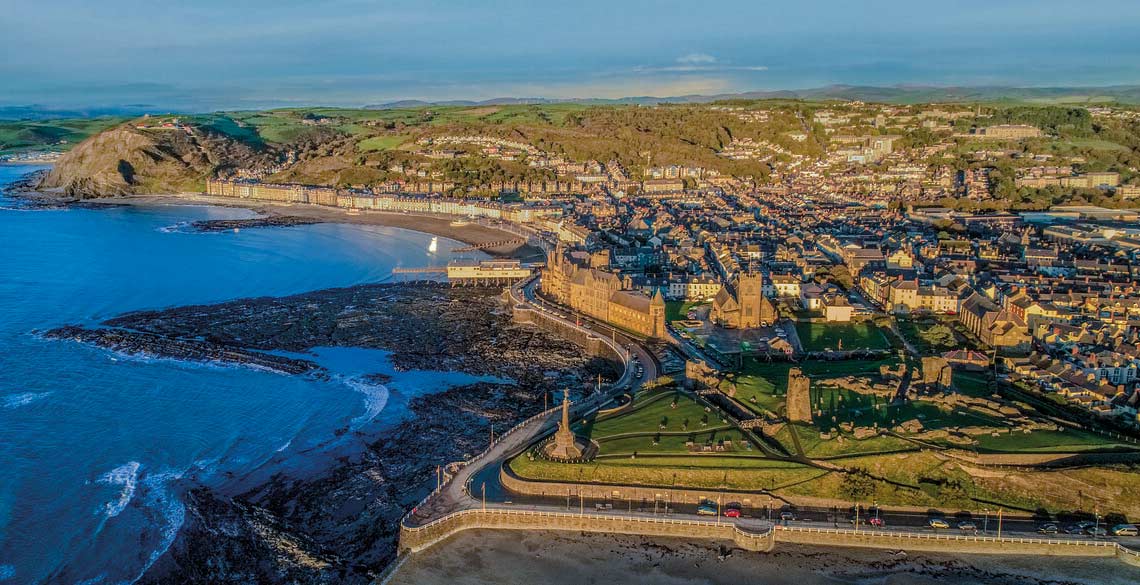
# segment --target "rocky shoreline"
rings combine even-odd
[[[240,229],[270,227],[289,227],[324,223],[322,219],[301,217],[293,215],[267,215],[269,216],[245,219],[227,219],[203,220],[192,222],[191,227],[200,232],[219,232]]]
[[[257,478],[233,477],[221,485],[186,485],[186,521],[170,549],[144,575],[140,583],[368,583],[394,557],[398,520],[434,486],[435,467],[479,453],[486,445],[491,424],[504,429],[542,409],[542,393],[568,387],[587,388],[597,374],[613,375],[612,364],[587,356],[579,346],[538,329],[512,323],[498,290],[393,284],[330,289],[285,297],[267,297],[125,314],[95,327],[64,327],[45,334],[48,338],[73,339],[116,350],[168,357],[261,365],[264,359],[280,370],[305,375],[326,375],[316,363],[265,353],[274,351],[303,352],[322,346],[364,347],[387,350],[396,369],[452,370],[497,377],[504,382],[480,382],[412,399],[405,419],[363,436],[359,452],[340,453],[317,468],[257,470]]]

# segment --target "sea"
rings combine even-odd
[[[406,415],[408,402],[416,396],[482,379],[456,372],[396,371],[384,351],[348,348],[314,348],[311,358],[332,370],[331,380],[321,381],[242,367],[121,354],[70,341],[45,340],[37,333],[64,324],[94,325],[125,312],[389,281],[393,267],[446,264],[457,242],[405,229],[335,223],[199,234],[188,226],[193,220],[251,218],[252,211],[220,207],[167,205],[94,208],[34,209],[0,197],[0,585],[55,582],[92,583],[133,583],[169,547],[185,518],[182,491],[193,483],[212,485],[278,465],[321,465],[315,454],[348,449]],[[44,167],[0,165],[0,186]],[[380,385],[363,379],[369,373],[387,373],[391,380]]]

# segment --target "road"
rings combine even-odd
[[[521,453],[535,441],[555,430],[559,420],[558,407],[529,419],[496,440],[483,454],[461,466],[440,491],[430,496],[403,520],[410,525],[421,525],[450,513],[484,506],[557,512],[604,513],[696,519],[710,517],[697,515],[697,504],[672,502],[668,489],[662,501],[644,501],[580,498],[572,494],[552,494],[545,496],[523,496],[509,493],[499,485],[499,472],[504,462]],[[657,359],[638,340],[621,331],[542,300],[535,294],[536,278],[511,287],[511,302],[525,304],[569,326],[594,333],[630,356],[621,377],[605,391],[573,404],[572,417],[582,419],[628,389],[634,389],[660,375]],[[789,526],[820,527],[852,527],[853,509],[784,506],[780,500],[761,493],[746,494],[725,492],[721,504],[749,499],[754,504],[742,507],[742,518],[716,517],[718,521],[737,523],[750,529],[763,529],[780,520],[782,512],[790,514],[792,519],[783,522]],[[996,512],[929,511],[919,512],[882,510],[872,514],[884,521],[884,528],[872,528],[861,521],[861,529],[901,532],[964,534],[956,527],[960,521],[969,520],[976,524],[979,534],[996,535],[999,526]],[[1067,535],[1043,536],[1035,533],[1043,519],[1004,514],[1001,524],[1002,536],[1067,539],[1092,537]],[[950,529],[935,530],[929,527],[929,519],[943,518],[951,525]],[[1140,548],[1140,538],[1114,539],[1133,549]],[[636,363],[645,368],[643,377],[635,376]],[[1070,522],[1061,521],[1057,524],[1063,528]]]
[[[404,521],[413,525],[421,524],[450,513],[481,505],[487,484],[491,484],[493,497],[498,497],[498,470],[505,461],[522,452],[530,444],[556,429],[560,418],[557,406],[528,420],[501,436],[481,454],[458,469],[453,477],[406,516]],[[619,353],[627,356],[622,374],[617,381],[604,391],[588,397],[573,404],[571,418],[581,418],[587,416],[629,389],[635,389],[641,385],[643,380],[652,380],[658,376],[657,360],[634,339],[619,331],[599,323],[596,327],[580,325],[561,309],[537,298],[534,291],[538,279],[532,279],[515,285],[509,289],[512,302],[527,305],[566,325],[600,337]],[[636,373],[637,363],[644,367],[644,374],[639,377]],[[478,484],[479,500],[470,488]],[[480,482],[472,482],[475,477],[480,477]]]

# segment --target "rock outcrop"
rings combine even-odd
[[[162,194],[202,190],[205,179],[219,170],[239,165],[250,165],[269,155],[221,134],[206,132],[199,129],[138,129],[128,124],[109,129],[87,139],[62,156],[38,187],[44,190],[55,189],[78,199],[136,194]]]

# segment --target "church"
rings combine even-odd
[[[714,299],[710,315],[711,320],[722,327],[746,329],[772,325],[778,320],[778,313],[774,305],[762,292],[762,276],[758,274],[740,274],[731,285],[723,286]]]

